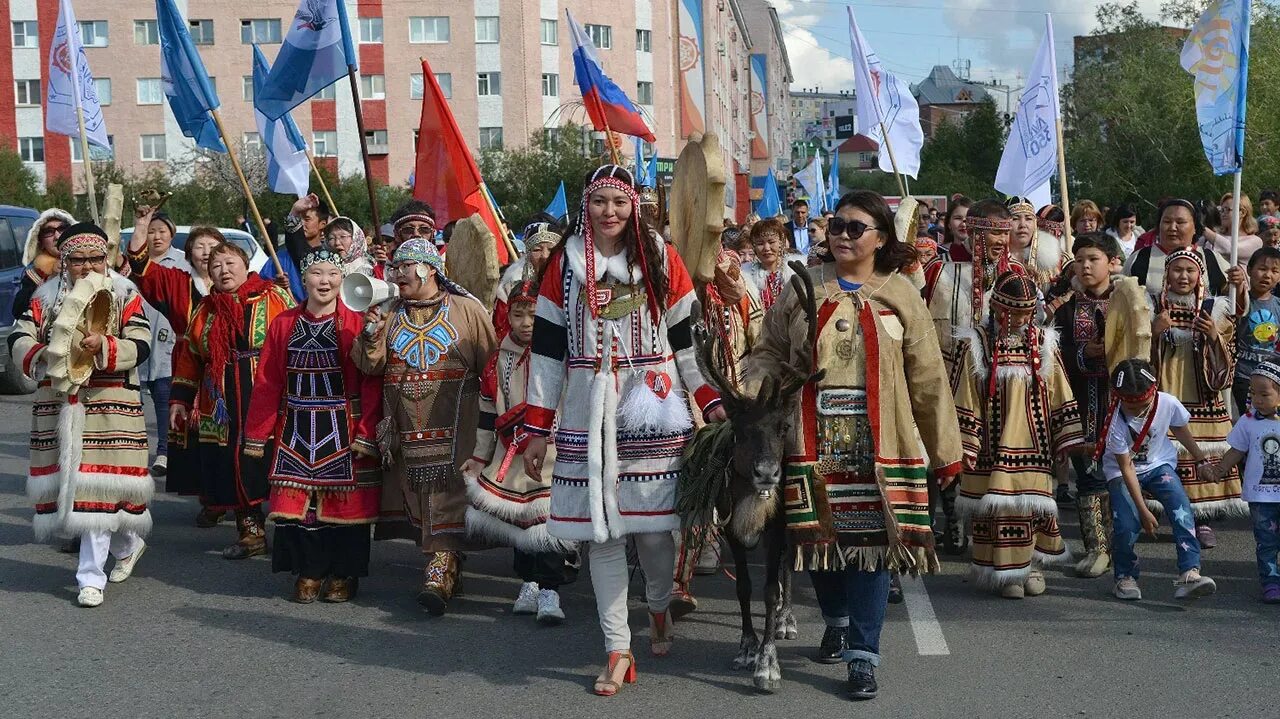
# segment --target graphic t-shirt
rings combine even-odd
[[[1131,418],[1126,416],[1122,407],[1117,407],[1110,423],[1103,460],[1104,475],[1109,480],[1122,477],[1115,455],[1130,453],[1137,474],[1141,475],[1164,465],[1177,468],[1177,450],[1169,436],[1169,428],[1186,426],[1190,418],[1189,413],[1178,399],[1164,392],[1157,392],[1154,410],[1149,409],[1147,414]],[[1147,424],[1148,417],[1152,411],[1156,412],[1143,441],[1135,448],[1134,446]]]
[[[1256,367],[1263,361],[1276,358],[1277,341],[1280,337],[1280,299],[1272,296],[1264,300],[1251,300],[1248,313],[1237,322],[1236,333],[1236,378],[1247,381]]]
[[[1274,417],[1263,419],[1248,413],[1243,415],[1229,434],[1227,440],[1231,448],[1246,454],[1242,476],[1242,498],[1248,502],[1280,503],[1280,421]]]

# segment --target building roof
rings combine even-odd
[[[768,11],[771,25],[775,38],[777,46],[781,55],[786,72],[785,80],[788,84],[794,81],[792,70],[780,21],[776,10],[772,5],[768,5]]]
[[[846,140],[835,149],[842,153],[873,152],[878,151],[878,145],[870,139],[862,135],[855,135]]]
[[[983,102],[991,98],[982,85],[962,80],[947,65],[935,65],[927,77],[910,89],[920,105],[962,104]]]

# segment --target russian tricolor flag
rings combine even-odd
[[[616,132],[642,138],[650,142],[655,142],[656,138],[641,115],[637,106],[605,73],[595,47],[581,25],[577,23],[566,8],[566,14],[574,46],[573,55],[576,82],[579,86],[587,112],[592,121],[595,130]]]

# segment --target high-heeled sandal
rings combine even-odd
[[[665,656],[670,652],[675,638],[672,619],[669,609],[660,613],[649,612],[650,626],[650,637],[651,655],[659,657]]]
[[[612,651],[608,653],[608,660],[605,670],[596,680],[593,690],[597,696],[612,696],[616,694],[623,684],[635,684],[637,677],[637,672],[633,653],[629,651]],[[618,676],[619,666],[623,661],[627,663],[621,677]]]

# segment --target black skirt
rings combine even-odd
[[[201,471],[196,448],[197,440],[195,432],[187,432],[185,438],[170,431],[169,437],[167,470],[165,478],[165,491],[185,496],[202,495]]]
[[[272,571],[290,573],[313,579],[328,577],[368,577],[371,542],[370,526],[366,524],[352,525],[339,525],[319,522],[307,525],[294,520],[276,520],[272,556]]]

